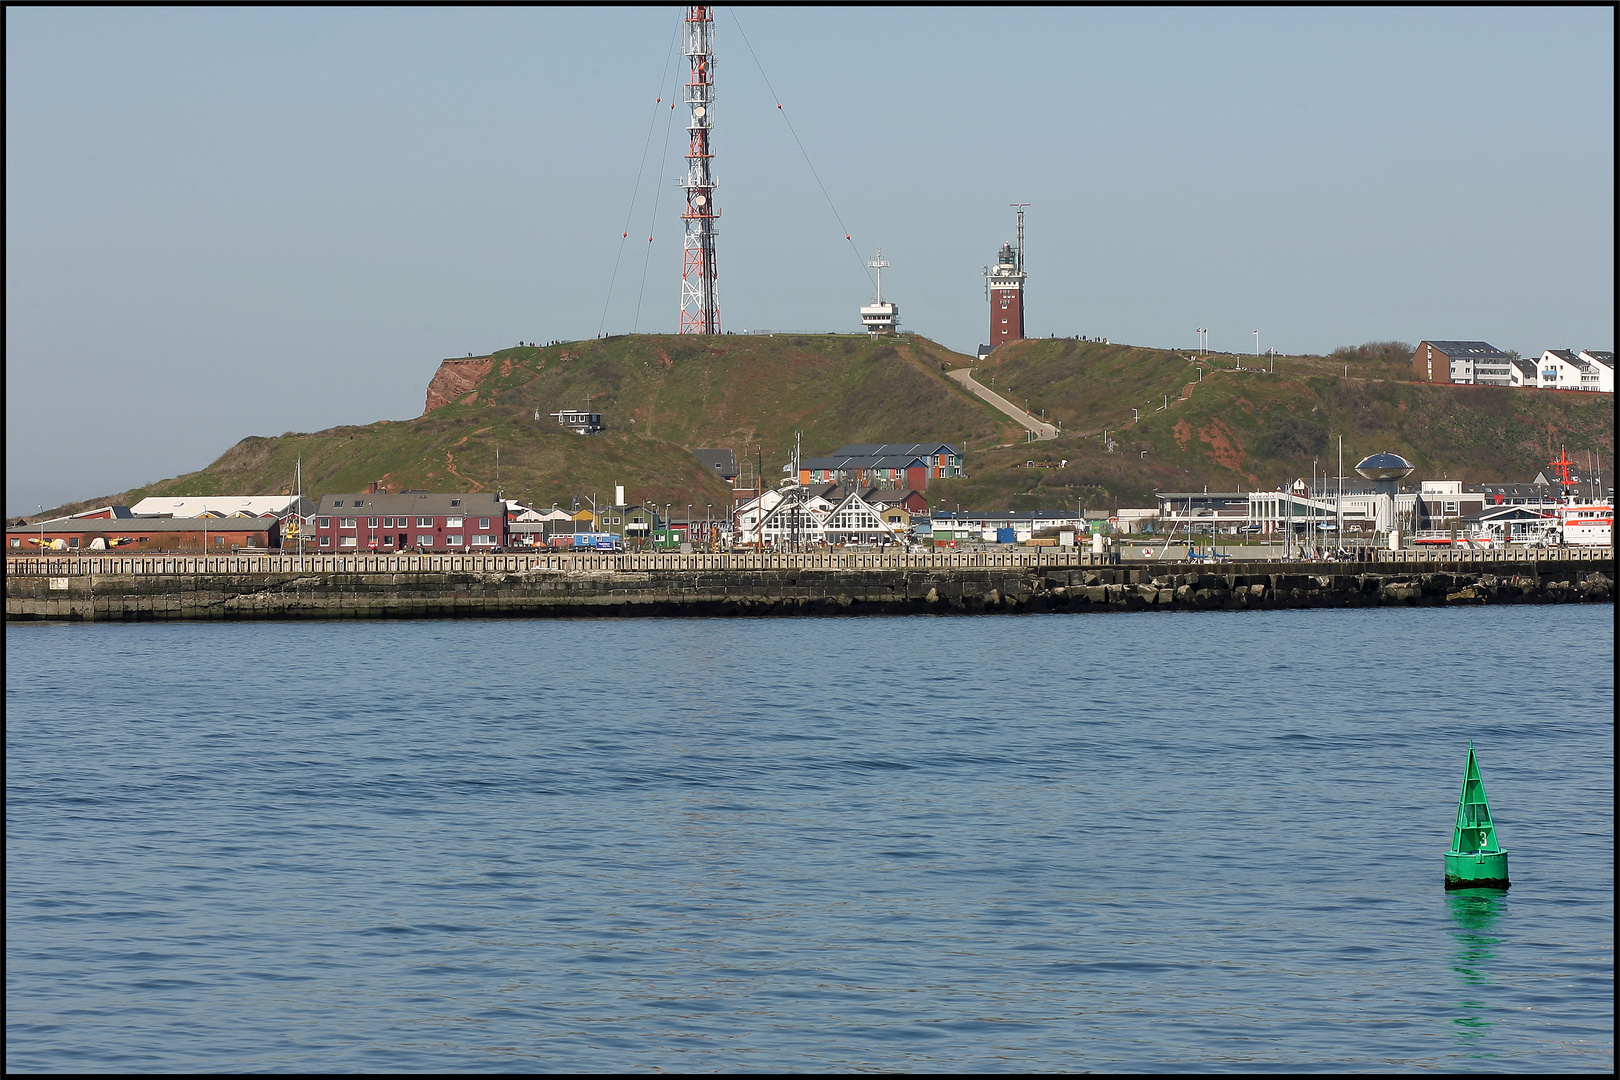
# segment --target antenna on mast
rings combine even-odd
[[[711,170],[712,152],[710,136],[714,98],[713,10],[707,5],[692,5],[687,8],[683,51],[690,61],[690,77],[684,95],[690,110],[687,173],[680,183],[686,194],[686,208],[682,215],[685,227],[680,334],[720,334],[720,321],[716,287],[715,222],[721,213],[714,203],[715,182]]]
[[[876,257],[866,264],[877,271],[876,280],[876,303],[880,304],[883,302],[881,288],[881,278],[882,270],[890,265],[883,258],[880,245],[876,251]]]
[[[1017,209],[1017,269],[1021,274],[1024,270],[1024,209],[1032,205],[1028,203],[1015,203],[1009,205]]]

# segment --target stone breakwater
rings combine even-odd
[[[1055,568],[1051,567],[827,569],[415,571],[411,572],[34,576],[7,574],[7,621],[143,621],[177,619],[232,619],[803,615],[1240,610],[1334,607],[1439,606],[1613,602],[1614,562],[1544,561],[1523,564],[1499,563],[1486,568],[1274,564],[1250,565],[1161,564],[1148,567]]]

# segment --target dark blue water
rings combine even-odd
[[[1613,607],[860,619],[543,621],[7,627],[7,1067],[14,1070],[1160,1069],[1609,1070],[1613,1067]],[[1468,740],[1474,739],[1515,884],[1508,894],[1444,893],[1442,871]]]

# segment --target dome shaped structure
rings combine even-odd
[[[1367,457],[1355,466],[1355,471],[1364,478],[1377,481],[1397,480],[1406,477],[1415,470],[1415,466],[1398,454],[1382,452]]]

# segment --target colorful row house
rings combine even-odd
[[[851,488],[926,489],[929,480],[963,476],[961,451],[951,444],[850,444],[842,447],[833,455],[809,458],[800,462],[798,480],[802,486],[832,483]]]

